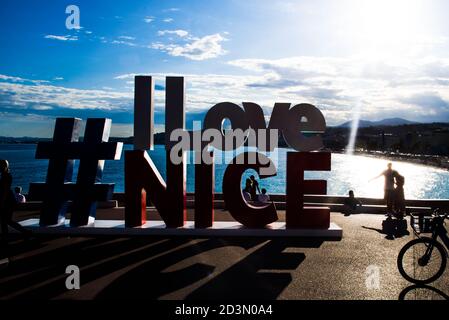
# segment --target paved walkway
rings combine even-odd
[[[16,298],[59,299],[106,299],[110,298],[171,299],[374,299],[442,299],[449,294],[449,271],[429,288],[417,289],[399,275],[396,265],[396,258],[401,247],[414,237],[412,233],[396,239],[387,239],[380,229],[384,216],[363,214],[347,217],[333,212],[331,220],[343,228],[344,235],[342,241],[331,241],[288,239],[254,239],[234,238],[220,239],[150,238],[141,237],[135,238],[72,238],[42,239],[25,242],[19,240],[13,241],[10,247],[11,261],[9,268],[0,270],[0,299]],[[77,265],[81,270],[81,290],[68,291],[65,287],[65,270],[68,265]],[[99,211],[99,217],[117,218],[124,213],[121,209]],[[217,218],[226,219],[227,212],[217,212]],[[21,218],[31,217],[34,213],[21,213]]]

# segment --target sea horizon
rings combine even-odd
[[[445,186],[449,185],[449,171],[425,165],[402,161],[394,161],[387,159],[363,155],[349,155],[342,153],[332,153],[332,172],[306,172],[305,179],[328,179],[327,195],[346,196],[349,190],[353,190],[358,197],[383,198],[383,177],[368,183],[368,181],[385,169],[388,162],[393,162],[394,168],[405,177],[405,195],[407,199],[449,199],[449,190]],[[11,164],[11,171],[13,175],[13,186],[21,186],[26,194],[31,182],[45,182],[48,160],[34,159],[36,144],[0,144],[0,158],[8,159]],[[277,170],[277,176],[259,180],[261,187],[266,188],[269,194],[285,194],[286,177],[285,160],[289,148],[279,148],[267,155],[275,163]],[[122,154],[121,159],[117,161],[106,160],[104,170],[102,183],[115,183],[114,192],[124,192],[124,151],[133,149],[132,145],[125,143]],[[242,149],[224,153],[215,151],[215,192],[221,193],[222,189],[222,178],[227,165],[235,155],[240,153]],[[154,150],[149,150],[148,153],[165,180],[165,149],[163,145],[155,145]],[[187,163],[187,192],[194,192],[194,163]],[[256,172],[248,169],[242,177],[242,181]],[[79,161],[75,161],[73,181],[76,181],[77,170]]]

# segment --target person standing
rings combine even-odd
[[[8,225],[20,232],[28,236],[32,233],[23,227],[18,223],[12,220],[12,218],[16,202],[15,196],[11,188],[12,182],[12,176],[10,172],[8,160],[0,160],[0,175],[1,173],[0,182],[0,215],[1,233],[2,244],[7,245]]]
[[[382,176],[384,176],[385,180],[384,187],[384,198],[387,208],[387,214],[390,215],[393,213],[393,208],[395,196],[395,179],[399,174],[397,171],[392,169],[392,163],[388,163],[387,165],[387,169],[381,173],[377,176],[370,180],[371,181],[378,178]]]

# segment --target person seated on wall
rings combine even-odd
[[[242,194],[243,192],[243,197],[246,202],[251,202],[251,196],[249,192],[243,191]]]
[[[251,189],[252,183],[250,179],[246,179],[245,187],[242,192],[244,198],[246,202],[250,202],[252,200],[251,197]]]
[[[356,213],[360,210],[358,210],[362,205],[361,201],[355,198],[353,190],[350,190],[348,194],[349,195],[348,198],[345,199],[343,209],[343,214],[344,212],[345,216],[350,216],[348,215]]]
[[[18,186],[19,187],[15,187],[15,199],[17,204],[20,203],[24,203],[26,202],[26,198],[25,197],[22,193],[22,187]]]
[[[258,199],[257,200],[259,204],[265,204],[269,203],[270,199],[269,195],[267,194],[267,190],[264,188],[261,189],[261,194],[258,195]]]

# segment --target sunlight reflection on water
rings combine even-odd
[[[369,180],[375,177],[386,169],[387,164],[390,160],[364,156],[341,154],[332,154],[332,172],[305,172],[306,179],[323,179],[327,180],[328,190],[328,194],[335,195],[346,195],[349,190],[354,190],[356,196],[383,198],[383,192],[384,178],[381,177],[370,182]],[[393,168],[406,178],[404,188],[406,198],[413,199],[432,198],[449,199],[449,172],[445,170],[431,167],[404,162],[393,162]],[[285,193],[285,169],[286,149],[281,149],[278,155],[278,176],[262,180],[261,184],[273,193]]]
[[[383,177],[371,182],[369,180],[385,170],[389,160],[370,157],[341,154],[332,154],[332,172],[305,172],[306,179],[328,179],[328,194],[335,195],[346,195],[351,188],[357,196],[383,198]],[[419,198],[449,199],[449,172],[441,169],[403,162],[393,162],[393,168],[405,177],[405,194],[408,199]],[[13,185],[21,185],[26,193],[30,182],[40,182],[45,180],[48,160],[34,160],[35,145],[0,145],[0,157],[10,160],[14,180]],[[277,176],[260,180],[261,187],[267,188],[268,193],[285,193],[286,161],[287,149],[280,149],[268,155],[277,166]],[[106,161],[103,182],[116,182],[115,192],[123,192],[124,188],[124,154],[120,161]],[[164,178],[165,178],[165,154],[164,147],[159,145],[149,153]],[[216,163],[215,184],[216,192],[222,192],[222,178],[227,165]],[[188,165],[187,172],[187,192],[194,192],[194,165]],[[227,163],[232,159],[232,153],[227,153],[224,157]],[[242,179],[243,182],[252,173],[248,170]],[[124,150],[131,150],[132,146],[126,145]]]

